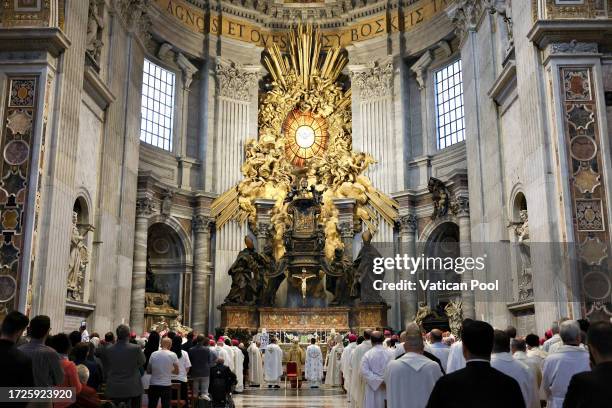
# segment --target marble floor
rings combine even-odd
[[[233,396],[236,408],[336,408],[346,408],[348,405],[346,401],[346,395],[341,393],[340,389],[329,389],[325,388],[317,389],[302,389],[298,391],[294,389],[277,389],[279,390],[259,389],[246,390],[243,394]]]

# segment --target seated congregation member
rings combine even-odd
[[[81,381],[82,387],[81,391],[77,394],[75,403],[71,405],[71,408],[95,408],[100,406],[100,400],[95,389],[87,385],[89,380],[89,375],[90,373],[87,367],[83,364],[79,364],[77,367],[77,372],[80,383]]]
[[[15,345],[22,335],[28,324],[29,319],[24,315],[16,311],[12,311],[5,316],[0,329],[0,364],[3,368],[0,372],[0,386],[5,387],[30,387],[34,386],[34,382],[31,359],[23,352],[18,349]],[[26,402],[22,404],[13,404],[10,406],[26,406]]]
[[[148,393],[148,408],[156,408],[160,399],[162,408],[169,408],[171,400],[172,392],[171,386],[172,380],[172,375],[179,374],[179,360],[176,353],[170,350],[173,344],[173,339],[166,337],[161,340],[161,349],[151,354],[149,361],[147,371],[151,375]]]
[[[192,364],[190,372],[193,382],[193,395],[196,397],[208,396],[210,369],[216,358],[212,351],[208,346],[204,345],[204,341],[208,341],[203,335],[199,334],[195,339],[194,344],[188,351],[189,358]]]
[[[60,356],[62,366],[64,374],[64,380],[60,387],[71,387],[75,389],[75,394],[77,394],[82,390],[82,385],[78,377],[76,366],[73,361],[70,361],[68,356],[71,351],[71,342],[68,336],[64,333],[60,333],[52,337],[51,342],[52,346]],[[53,405],[60,408],[69,406],[71,402],[57,402]]]
[[[431,393],[427,406],[429,408],[462,408],[473,407],[520,408],[525,406],[520,387],[514,379],[491,367],[490,362],[493,346],[494,330],[488,323],[480,321],[470,321],[462,327],[462,349],[466,363],[465,367],[439,378]]]
[[[538,395],[537,382],[536,378],[527,365],[515,359],[510,352],[510,338],[506,331],[498,330],[494,330],[494,341],[493,352],[491,356],[491,366],[503,373],[515,379],[519,385],[527,408],[539,408],[540,406]]]
[[[99,356],[102,362],[106,375],[106,383],[105,396],[116,404],[125,403],[129,407],[136,408],[140,408],[143,391],[141,379],[141,370],[145,361],[145,357],[140,346],[129,343],[130,327],[122,324],[117,327],[116,332],[116,341],[115,343],[100,350]]]
[[[443,374],[439,365],[423,355],[424,344],[419,326],[412,321],[407,327],[403,335],[404,343],[399,343],[396,347],[404,349],[404,354],[389,363],[386,370],[384,378],[386,388],[387,408],[424,408],[427,402],[436,382]]]
[[[20,346],[19,349],[29,356],[32,360],[33,372],[35,386],[40,387],[49,387],[62,384],[64,380],[64,374],[59,356],[55,350],[45,344],[50,331],[50,320],[49,316],[39,315],[33,318],[30,322],[29,329],[30,341]]]
[[[562,343],[557,343],[555,348],[544,360],[542,372],[542,389],[547,398],[548,403],[547,408],[561,408],[571,379],[573,375],[579,373],[590,370],[589,353],[584,347],[580,346],[581,340],[581,332],[578,323],[574,320],[565,320],[560,324],[559,333]]]
[[[212,401],[213,405],[227,401],[229,395],[231,394],[232,388],[237,382],[235,374],[225,364],[223,358],[218,358],[215,365],[210,370],[210,377],[209,394]]]
[[[102,374],[101,369],[99,365],[95,360],[88,359],[90,348],[90,343],[80,342],[75,347],[73,352],[74,360],[75,365],[83,365],[87,367],[88,371],[88,385],[97,391],[102,381]]]
[[[562,408],[577,408],[600,407],[609,406],[612,402],[612,323],[603,321],[591,324],[587,332],[587,342],[592,361],[594,366],[592,371],[575,374],[571,379]]]

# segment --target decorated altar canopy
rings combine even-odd
[[[325,253],[327,258],[332,258],[334,249],[343,246],[337,230],[338,214],[333,199],[350,198],[355,200],[355,215],[374,233],[381,221],[393,225],[398,216],[398,203],[374,187],[365,173],[369,166],[377,162],[368,153],[352,151],[351,92],[348,79],[342,72],[348,61],[343,49],[337,46],[323,52],[321,36],[318,30],[311,25],[300,25],[289,34],[288,54],[283,54],[275,43],[265,50],[263,62],[270,75],[270,89],[260,96],[258,123],[259,132],[258,139],[248,139],[245,148],[245,160],[241,169],[244,179],[216,199],[212,204],[211,213],[219,229],[231,219],[255,227],[256,215],[254,200],[262,198],[275,200],[272,213],[273,237],[276,258],[280,258],[284,252],[282,236],[290,222],[285,197],[299,180],[304,179],[322,196],[322,209],[319,220],[324,226],[326,238]]]

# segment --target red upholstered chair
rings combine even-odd
[[[291,379],[295,379],[297,383],[297,388],[299,389],[300,388],[297,363],[291,361],[287,363],[287,364],[285,380],[285,389],[287,389],[287,381]]]

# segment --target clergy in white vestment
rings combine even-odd
[[[255,386],[259,387],[264,382],[263,375],[263,361],[260,349],[259,350],[260,342],[252,341],[247,350],[249,358],[249,363],[248,378],[250,386]]]
[[[414,321],[407,326],[403,344],[399,342],[398,347],[405,351],[402,356],[389,362],[384,377],[386,388],[387,408],[425,408],[436,381],[443,375],[439,364],[422,355],[424,347],[420,328]]]
[[[449,374],[460,369],[465,368],[466,362],[463,354],[463,350],[462,341],[459,340],[452,344],[450,348],[449,353],[448,360],[446,368],[446,374]]]
[[[279,381],[283,373],[283,367],[282,363],[283,357],[283,350],[278,346],[276,337],[272,337],[269,344],[266,348],[263,360],[264,372],[264,379],[268,384],[268,388],[274,387],[275,388],[280,388]]]
[[[226,352],[229,360],[226,365],[228,366],[233,373],[235,373],[235,355],[234,351],[231,346],[231,340],[228,338],[223,338],[224,343],[223,344],[223,348]]]
[[[560,326],[560,336],[564,344],[558,347],[556,351],[548,355],[544,361],[542,371],[542,382],[541,387],[548,400],[547,408],[561,408],[563,404],[569,383],[573,375],[585,371],[590,371],[589,354],[585,348],[580,346],[580,342],[581,334],[579,324],[574,320],[566,320]]]
[[[344,347],[342,341],[342,336],[338,334],[335,339],[335,344],[332,349],[328,353],[328,363],[325,381],[325,385],[332,386],[336,387],[341,385],[341,358]]]
[[[305,369],[305,376],[306,380],[310,382],[310,388],[318,388],[323,377],[323,358],[322,353],[320,347],[316,343],[316,339],[312,337],[311,344],[306,348]]]
[[[365,381],[360,371],[361,363],[364,355],[370,350],[372,346],[370,338],[371,330],[366,330],[364,333],[364,341],[353,350],[350,364],[351,368],[351,393],[350,408],[363,408],[365,388]]]
[[[538,358],[528,356],[527,352],[526,341],[522,338],[516,338],[511,340],[511,352],[514,359],[527,365],[532,375],[536,380],[538,400],[546,400],[546,396],[541,393],[541,379],[542,381],[541,363]]]
[[[559,335],[560,326],[560,322],[555,321],[552,325],[551,331],[552,333],[552,337],[548,339],[544,342],[542,346],[542,350],[548,353],[550,352],[550,347],[555,344],[557,343],[561,343],[562,345],[562,340],[560,334]],[[565,320],[561,319],[561,323]]]
[[[344,389],[347,393],[347,398],[350,403],[350,386],[351,370],[350,363],[352,352],[357,345],[356,343],[357,337],[355,334],[352,333],[348,335],[349,344],[343,349],[340,364]]]
[[[230,361],[231,359],[233,364],[233,354],[230,358],[230,356],[227,350],[224,346],[224,340],[221,336],[217,341],[217,345],[214,349],[215,353],[217,354],[217,358],[222,358],[224,362],[224,365],[230,368],[231,371]]]
[[[231,348],[234,353],[234,364],[235,374],[237,378],[237,383],[235,387],[235,392],[240,393],[244,391],[244,375],[243,371],[244,357],[242,350],[238,347],[239,343],[238,339],[233,339]]]
[[[450,349],[447,345],[442,342],[443,334],[441,330],[437,329],[433,329],[430,333],[430,337],[431,343],[429,347],[429,352],[431,353],[439,359],[443,367],[447,367],[448,363],[448,359],[450,351]]]
[[[360,373],[363,377],[365,381],[365,387],[363,408],[384,408],[385,404],[386,395],[384,383],[384,376],[387,365],[392,358],[393,354],[383,345],[384,339],[382,332],[378,331],[374,331],[371,335],[372,348],[364,354],[360,367]]]
[[[526,408],[540,408],[537,386],[537,380],[527,365],[513,358],[510,352],[510,338],[506,332],[501,330],[494,330],[494,341],[493,350],[490,363],[492,367],[516,380],[520,388]]]
[[[539,346],[539,337],[534,334],[530,334],[525,337],[525,339],[527,346],[527,357],[531,358],[539,363],[541,370],[544,360],[548,354],[543,350]]]

